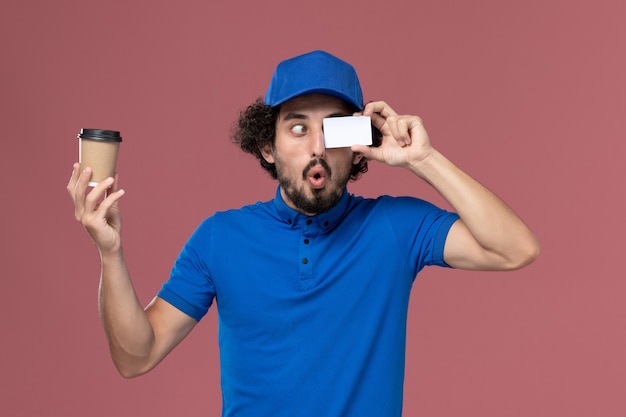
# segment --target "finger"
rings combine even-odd
[[[385,119],[390,116],[394,116],[398,114],[385,102],[383,101],[374,101],[376,102],[371,102],[366,105],[363,112],[364,115],[370,115],[376,113],[380,114]]]
[[[72,172],[71,176],[66,188],[70,196],[73,200],[75,189],[79,174],[79,170],[80,166],[78,162],[73,164]]]
[[[99,205],[105,197],[106,190],[113,185],[113,178],[109,177],[99,182],[85,197],[85,204],[84,208],[87,213],[91,213],[97,210]]]
[[[85,210],[85,198],[87,191],[88,183],[91,177],[92,173],[91,168],[88,167],[80,172],[74,188],[74,194],[73,194],[75,209],[75,216],[76,220],[81,221],[83,214]]]
[[[105,194],[105,198],[112,193],[116,192],[119,188],[119,177],[116,171],[114,178],[114,181],[111,187],[106,190]]]
[[[407,133],[405,130],[405,125],[402,118],[397,116],[392,116],[387,118],[386,122],[389,132],[391,136],[398,144],[403,145],[407,139]]]
[[[423,120],[418,116],[412,116],[406,120],[406,129],[408,133],[409,141],[407,144],[411,144],[412,140],[420,135],[427,135],[423,124]]]
[[[385,125],[386,121],[386,119],[380,115],[376,113],[374,113],[370,115],[370,117],[372,125],[382,132],[384,135],[383,129]]]
[[[410,145],[411,141],[410,130],[411,123],[409,118],[403,117],[398,119],[397,120],[395,125],[396,129],[396,139],[398,143],[402,146],[406,146]]]
[[[351,149],[354,153],[362,154],[360,155],[367,160],[378,160],[376,153],[379,149],[371,147],[364,145],[353,145],[352,144]]]
[[[413,140],[414,129],[419,128],[423,128],[421,119],[417,116],[401,116],[397,117],[391,117],[388,121],[391,130],[396,141],[403,146],[407,146],[411,144]]]
[[[351,146],[352,153],[356,153],[360,154],[367,159],[367,155],[370,151],[370,147],[368,146],[355,144]]]
[[[118,202],[118,201],[126,192],[122,189],[114,191],[108,195],[100,204],[96,211],[96,215],[103,218],[106,217],[107,213],[112,206]]]

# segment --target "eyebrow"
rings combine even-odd
[[[298,120],[306,120],[310,118],[307,115],[298,113],[291,112],[287,114],[286,114],[282,121],[287,121],[295,119]],[[350,116],[350,114],[339,112],[335,113],[333,113],[326,116],[324,118],[341,117]]]
[[[351,114],[344,113],[338,112],[337,113],[333,113],[329,115],[328,114],[325,118],[343,117],[350,116]]]
[[[290,112],[286,115],[285,116],[283,120],[286,121],[294,119],[304,120],[309,118],[307,116],[303,114]]]

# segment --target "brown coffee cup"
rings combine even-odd
[[[115,176],[115,171],[119,149],[122,138],[119,131],[95,129],[85,129],[83,128],[77,137],[79,138],[79,162],[82,169],[89,167],[92,169],[92,176],[89,185],[94,187],[101,181],[107,178]]]

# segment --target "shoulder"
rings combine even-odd
[[[202,221],[200,227],[212,226],[213,225],[225,222],[239,221],[248,217],[261,217],[270,215],[272,211],[272,201],[267,201],[265,202],[258,202],[237,208],[235,208],[217,211]]]
[[[458,214],[446,210],[428,201],[413,196],[394,196],[385,195],[375,198],[363,198],[354,203],[356,217],[369,227],[374,226],[390,228],[397,234],[403,234],[413,235],[417,233],[424,233],[445,234],[451,226],[458,218]]]
[[[373,211],[377,211],[398,212],[409,211],[414,214],[417,212],[429,213],[428,212],[442,211],[442,209],[432,203],[416,197],[408,196],[397,196],[383,195],[375,198],[369,198],[357,196],[351,196],[352,206],[353,209],[357,209]]]
[[[203,236],[212,235],[216,233],[222,234],[241,229],[246,230],[250,230],[250,224],[260,225],[276,217],[273,203],[271,202],[259,202],[237,208],[218,211],[203,220],[197,227],[194,234]]]

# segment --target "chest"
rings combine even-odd
[[[252,232],[243,227],[230,228],[227,235],[220,238],[219,233],[214,237],[221,245],[211,262],[212,268],[211,273],[216,292],[216,299],[221,320],[230,326],[244,326],[268,329],[294,328],[304,321],[318,320],[320,324],[341,320],[352,320],[355,312],[370,308],[375,304],[403,302],[407,300],[413,278],[392,238],[379,230],[374,231],[360,225],[339,226],[332,230],[322,230],[316,227],[277,227],[262,234]]]

